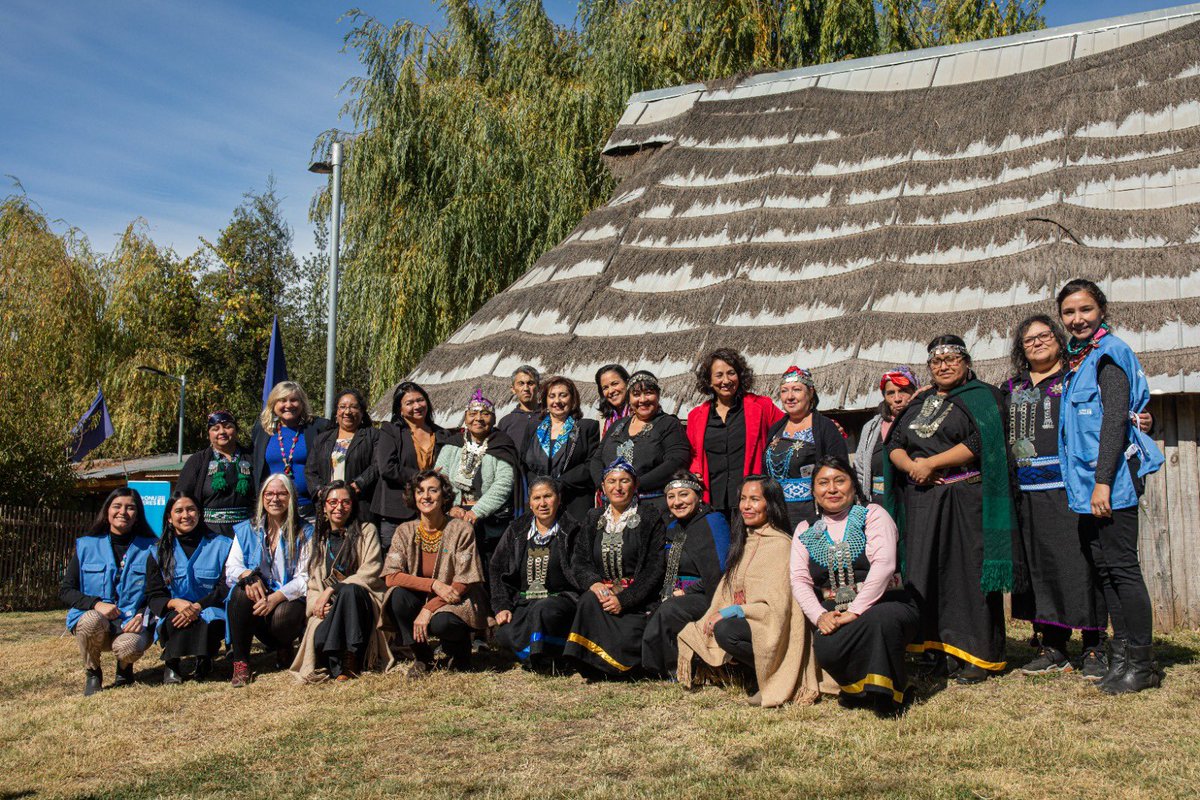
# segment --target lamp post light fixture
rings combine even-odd
[[[331,149],[331,159],[327,162],[314,162],[309,167],[310,172],[332,176],[332,242],[329,265],[328,280],[327,341],[324,413],[327,419],[333,419],[335,384],[336,322],[339,253],[340,249],[340,224],[341,210],[340,206],[341,172],[343,156],[342,143],[334,140]]]
[[[178,414],[178,425],[177,456],[180,463],[182,463],[185,416],[186,375],[176,376],[156,368],[144,365],[138,365],[137,370],[154,374],[178,382],[180,386]]]

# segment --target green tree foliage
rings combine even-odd
[[[539,255],[562,239],[583,215],[610,196],[612,185],[598,153],[632,93],[643,90],[1030,30],[1042,26],[1041,0],[1007,0],[1006,5],[952,0],[887,0],[880,5],[856,0],[581,0],[575,27],[559,27],[549,20],[539,0],[444,0],[445,28],[434,32],[403,20],[391,26],[355,11],[346,47],[358,56],[364,75],[347,83],[350,97],[345,109],[359,134],[348,139],[343,182],[344,225],[340,312],[339,363],[352,362],[373,393],[383,392],[491,297],[528,269]],[[328,192],[313,201],[313,219],[329,217]],[[322,158],[336,132],[327,132],[313,147]]]

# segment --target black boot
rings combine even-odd
[[[96,669],[87,669],[87,673],[84,691],[83,693],[85,697],[90,696],[102,690],[102,670],[98,668]]]
[[[193,674],[193,678],[197,681],[203,681],[211,674],[213,666],[212,658],[208,656],[198,656],[195,661],[195,665]]]
[[[165,662],[162,682],[165,685],[177,685],[182,683],[183,679],[180,673],[180,665],[178,659],[172,659]]]
[[[119,661],[116,669],[117,675],[111,688],[120,688],[134,685],[134,669],[132,663],[123,665]]]
[[[1112,638],[1110,643],[1109,669],[1098,685],[1102,691],[1106,691],[1106,687],[1121,681],[1128,667],[1126,650],[1127,646],[1125,639]]]
[[[1126,646],[1126,668],[1120,677],[1110,683],[1106,682],[1101,684],[1101,689],[1104,693],[1112,695],[1139,692],[1145,689],[1160,687],[1162,678],[1153,659],[1152,646]]]

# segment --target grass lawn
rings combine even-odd
[[[83,671],[73,639],[62,635],[62,613],[0,613],[0,797],[399,797],[728,798],[761,797],[1145,798],[1196,797],[1200,780],[1200,633],[1179,633],[1158,640],[1159,654],[1168,674],[1163,690],[1109,699],[1074,675],[1029,679],[1013,673],[978,687],[951,686],[915,703],[901,719],[887,720],[825,700],[811,707],[764,710],[749,707],[734,689],[707,688],[693,695],[667,683],[584,683],[577,677],[542,677],[506,667],[468,675],[437,673],[422,682],[408,682],[400,674],[372,675],[344,685],[298,686],[285,674],[267,674],[245,690],[233,691],[223,680],[163,688],[156,647],[139,665],[138,687],[82,698]],[[1011,660],[1027,658],[1027,627],[1010,628]],[[105,654],[105,684],[112,679],[111,656]],[[229,667],[221,661],[216,675],[227,679]]]

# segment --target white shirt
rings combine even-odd
[[[309,556],[309,544],[306,539],[301,545],[296,565],[296,571],[293,577],[281,586],[280,591],[287,600],[296,600],[306,595],[308,579],[307,569]],[[249,569],[244,563],[244,554],[235,536],[225,566],[225,582],[230,589],[234,588],[240,579],[241,575]],[[283,539],[281,535],[276,543],[274,555],[271,561],[271,580],[275,583],[282,583],[284,578],[283,569],[285,562],[283,547]]]

